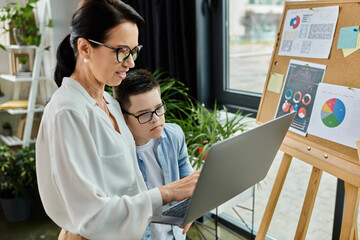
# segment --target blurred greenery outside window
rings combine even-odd
[[[228,79],[225,85],[227,91],[238,92],[244,94],[256,95],[260,96],[262,94],[272,54],[273,47],[275,42],[283,10],[285,0],[228,0],[228,15],[227,17],[229,25],[228,34],[228,46],[229,56],[227,69]]]

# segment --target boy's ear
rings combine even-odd
[[[128,114],[124,113],[123,112],[123,116],[126,123],[127,123],[128,120],[130,116]]]
[[[128,114],[127,114],[123,112],[122,114],[123,114],[124,119],[127,119],[128,118]]]

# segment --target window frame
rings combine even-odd
[[[212,92],[210,101],[212,102],[217,101],[218,105],[224,105],[231,111],[235,111],[239,109],[242,109],[244,113],[252,113],[254,118],[256,117],[262,94],[240,91],[231,90],[227,89],[226,85],[229,80],[229,23],[228,19],[229,11],[229,0],[219,0],[212,4],[210,21],[211,57],[210,62],[211,70],[211,78]],[[217,33],[221,32],[221,34]]]

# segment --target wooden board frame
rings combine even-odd
[[[267,91],[271,72],[283,74],[285,77],[291,59],[304,61],[322,64],[327,66],[323,82],[326,83],[351,87],[360,88],[360,50],[353,53],[345,58],[341,49],[337,49],[337,45],[340,29],[343,27],[356,26],[360,25],[360,18],[357,16],[360,11],[360,0],[325,0],[321,1],[285,2],[284,8],[271,60],[256,120],[258,124],[262,124],[274,118],[277,110],[279,98],[281,93]],[[285,153],[279,169],[256,239],[264,239],[267,231],[292,159],[294,157],[310,164],[313,168],[299,221],[297,230],[295,234],[295,239],[305,239],[306,234],[322,173],[324,171],[344,180],[347,189],[345,195],[347,202],[345,206],[341,234],[340,239],[357,239],[355,212],[357,213],[359,199],[360,177],[360,164],[357,149],[349,147],[324,139],[309,134],[305,137],[290,131],[289,130],[280,149]],[[339,6],[339,16],[334,36],[332,48],[328,59],[323,59],[283,56],[278,55],[281,39],[282,32],[287,11],[293,9],[300,9],[322,7],[328,6]],[[282,86],[286,80],[284,77]]]

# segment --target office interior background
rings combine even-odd
[[[144,46],[134,68],[146,68],[152,72],[160,70],[184,83],[191,95],[211,110],[215,103],[219,106],[225,106],[233,112],[241,109],[245,115],[249,113],[249,121],[253,127],[268,71],[274,45],[283,11],[284,0],[124,0],[142,15],[145,20],[145,25],[140,31],[139,43]],[[283,153],[279,152],[267,177],[245,196],[241,196],[221,215],[219,221],[227,230],[249,238],[249,232],[258,230],[278,167]],[[276,211],[268,232],[268,239],[293,239],[311,169],[306,163],[294,161],[288,176],[288,182],[285,186],[278,205],[280,209]],[[38,9],[47,1],[50,7],[49,15],[53,22],[53,27],[46,31],[46,45],[51,47],[44,55],[46,65],[44,67],[47,78],[44,94],[41,98],[44,103],[57,88],[52,80],[56,48],[60,41],[68,34],[71,17],[80,0],[39,0]],[[319,191],[320,196],[316,202],[308,233],[307,239],[333,239],[335,198],[337,179],[325,173]],[[0,79],[0,88],[4,96],[0,97],[0,104],[11,99],[15,83]],[[7,74],[10,68],[8,52],[0,50],[0,73]],[[6,122],[17,123],[20,116],[10,115],[1,110],[0,115],[0,127]],[[0,44],[9,45],[9,34],[0,34]],[[30,84],[25,82],[19,96],[27,96]],[[11,224],[0,225],[0,234],[14,228]],[[0,7],[4,6],[12,0],[1,0]],[[238,203],[248,209],[233,209]],[[208,239],[216,239],[211,233]],[[46,234],[45,229],[42,235],[46,240]]]

